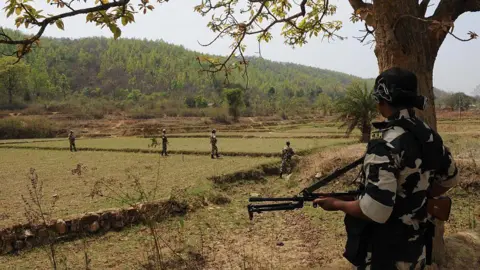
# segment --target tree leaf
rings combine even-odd
[[[127,16],[126,18],[125,16],[121,18],[121,21],[123,26],[127,25],[128,21]]]
[[[55,22],[57,27],[62,30],[64,30],[64,24],[62,20],[58,20]]]
[[[15,12],[18,16],[19,14],[20,16],[22,9],[21,7],[17,7],[15,10]]]
[[[121,30],[119,29],[117,25],[113,24],[109,24],[108,26],[112,33],[113,33],[115,41],[117,39],[119,39],[117,38],[121,36]]]
[[[86,17],[86,21],[88,22],[93,20],[94,16],[94,13],[89,13]]]

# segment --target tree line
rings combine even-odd
[[[39,48],[15,65],[16,57],[0,57],[0,75],[3,79],[0,85],[1,106],[6,109],[23,108],[32,104],[47,104],[81,98],[94,99],[103,99],[115,102],[123,107],[151,101],[178,104],[180,99],[183,108],[204,108],[208,106],[221,106],[228,103],[224,89],[235,88],[242,89],[242,103],[245,108],[268,108],[273,111],[281,107],[296,106],[311,107],[318,103],[320,99],[334,99],[342,94],[346,85],[359,78],[342,73],[288,63],[280,63],[253,57],[249,58],[247,73],[240,71],[230,73],[227,82],[223,74],[211,74],[201,71],[197,58],[206,56],[166,42],[131,39],[116,40],[103,38],[65,39],[43,38]],[[0,52],[4,54],[8,53],[9,48],[2,44]],[[23,34],[17,31],[10,31],[10,36]]]

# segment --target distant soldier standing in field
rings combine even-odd
[[[152,148],[156,148],[156,147],[158,144],[157,140],[154,136],[152,139],[151,137],[151,144],[148,145],[149,149],[151,146]]]
[[[69,139],[70,149],[71,152],[75,151],[76,152],[75,139],[76,139],[74,134],[72,130],[70,130],[68,138]]]
[[[163,129],[162,134],[162,151],[161,155],[164,156],[162,155],[168,156],[167,152],[167,148],[168,140],[166,135],[166,131],[167,130]]]
[[[290,168],[290,164],[292,156],[295,154],[293,149],[290,146],[290,142],[288,141],[287,140],[286,145],[282,150],[282,159],[280,171],[280,178],[282,177],[283,173],[285,173],[287,170],[287,164]]]
[[[215,155],[218,159],[219,157],[217,145],[216,131],[217,130],[213,129],[210,138],[210,143],[212,148],[211,153],[211,157],[213,160]]]

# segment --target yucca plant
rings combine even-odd
[[[368,142],[370,139],[372,127],[371,126],[371,121],[377,116],[376,103],[372,96],[372,89],[369,89],[366,82],[362,83],[357,81],[351,83],[346,90],[345,96],[337,100],[335,108],[336,112],[339,113],[338,119],[343,122],[340,128],[346,127],[346,134],[348,137],[355,128],[359,128],[362,134],[361,138],[361,142]]]

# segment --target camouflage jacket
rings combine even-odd
[[[286,159],[287,160],[291,159],[291,157],[295,154],[293,149],[291,147],[287,146],[285,146],[282,151],[282,159]]]
[[[450,152],[443,144],[442,138],[425,123],[415,117],[414,112],[409,110],[402,110],[384,122],[374,123],[374,127],[378,128],[382,134],[381,139],[371,141],[368,146],[363,165],[363,191],[359,197],[360,207],[363,213],[377,224],[390,224],[389,226],[375,227],[377,232],[383,230],[387,236],[382,238],[396,238],[397,240],[386,240],[400,242],[404,254],[399,255],[402,261],[408,261],[421,255],[424,244],[424,228],[429,217],[426,207],[427,191],[433,182],[444,187],[453,187],[457,181],[457,168]]]
[[[167,136],[166,135],[162,135],[162,144],[167,144],[168,142]]]
[[[210,138],[210,144],[215,145],[216,145],[217,141],[216,135],[214,134],[212,134]]]
[[[75,143],[75,138],[76,140],[75,135],[72,134],[68,136],[69,142],[73,143],[74,141]]]

